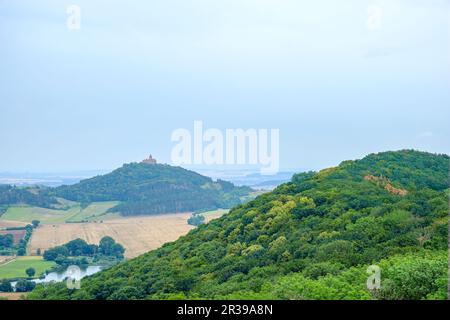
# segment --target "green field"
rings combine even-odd
[[[72,204],[72,207],[66,210],[61,210],[24,206],[14,206],[9,208],[0,218],[0,220],[7,220],[31,223],[32,220],[38,220],[45,224],[69,222],[79,222],[85,220],[94,220],[99,216],[105,215],[106,211],[119,203],[117,202],[98,202],[90,204],[87,208],[82,209],[79,204]]]
[[[42,257],[36,256],[25,256],[23,257],[19,257],[11,261],[4,264],[0,265],[0,279],[9,279],[14,278],[27,277],[25,270],[31,267],[35,269],[36,273],[35,277],[39,277],[41,275],[47,270],[54,266],[55,264],[54,262],[44,261]]]
[[[96,202],[91,204],[87,207],[83,209],[77,214],[67,219],[68,222],[91,221],[101,217],[102,220],[104,217],[112,215],[117,216],[117,214],[106,213],[109,209],[119,204],[119,202],[115,201],[108,202]]]

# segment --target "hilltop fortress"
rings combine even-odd
[[[157,164],[157,163],[156,159],[153,158],[151,154],[150,153],[149,157],[141,161],[143,162],[140,163],[151,164]]]

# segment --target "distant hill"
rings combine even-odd
[[[231,183],[220,180],[214,181],[210,178],[182,168],[163,164],[132,163],[126,164],[110,173],[83,180],[76,184],[49,189],[49,195],[83,203],[88,203],[102,201],[121,201],[119,205],[109,210],[113,212],[119,212],[123,215],[133,215],[191,211],[222,208],[228,208],[241,203],[241,197],[247,196],[252,190],[247,187],[236,187]]]
[[[193,230],[187,235],[156,250],[82,280],[80,290],[69,291],[63,283],[38,287],[28,297],[32,299],[181,299],[185,298],[230,299],[446,299],[448,278],[448,203],[449,187],[448,174],[450,159],[448,155],[439,155],[409,150],[368,155],[360,160],[343,162],[337,167],[295,175],[291,181],[245,204],[236,206],[227,214]],[[381,269],[381,289],[372,291],[367,288],[368,266],[374,264]],[[205,181],[196,176],[194,186],[202,185]]]
[[[0,185],[0,215],[5,211],[8,205],[13,204],[25,204],[42,207],[49,207],[57,203],[56,199],[45,194],[42,188],[38,187],[19,187],[8,185]]]

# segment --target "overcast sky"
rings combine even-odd
[[[320,168],[338,164],[342,160],[359,158],[370,152],[411,148],[450,154],[450,53],[449,0],[346,0],[342,1],[328,0],[303,1],[297,0],[198,0],[98,1],[0,0],[0,171],[62,171],[115,168],[125,162],[137,161],[151,153],[162,162],[170,162],[171,132],[178,128],[193,129],[193,120],[202,120],[206,128],[280,128],[280,162],[282,168]],[[81,7],[81,30],[70,30],[67,26],[67,6],[72,4]]]

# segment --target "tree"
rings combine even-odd
[[[203,215],[201,214],[195,214],[195,213],[188,219],[187,223],[194,226],[198,226],[204,223],[205,219]]]
[[[7,248],[12,247],[12,246],[14,243],[14,239],[12,234],[8,234],[4,235],[0,235],[0,247],[4,247]]]
[[[40,222],[39,220],[33,220],[32,222],[33,228],[37,228],[39,226]]]
[[[34,268],[30,267],[31,268],[26,269],[26,274],[31,278],[34,276],[36,272]]]
[[[69,251],[69,255],[72,256],[76,256],[85,255],[89,254],[90,250],[90,248],[86,241],[78,238],[67,243],[65,246]]]
[[[33,290],[36,285],[34,282],[25,280],[20,280],[16,283],[15,290],[16,288],[16,292],[28,292]]]
[[[99,252],[103,254],[108,256],[113,254],[113,248],[115,244],[115,240],[112,237],[106,236],[100,240],[99,247]]]

